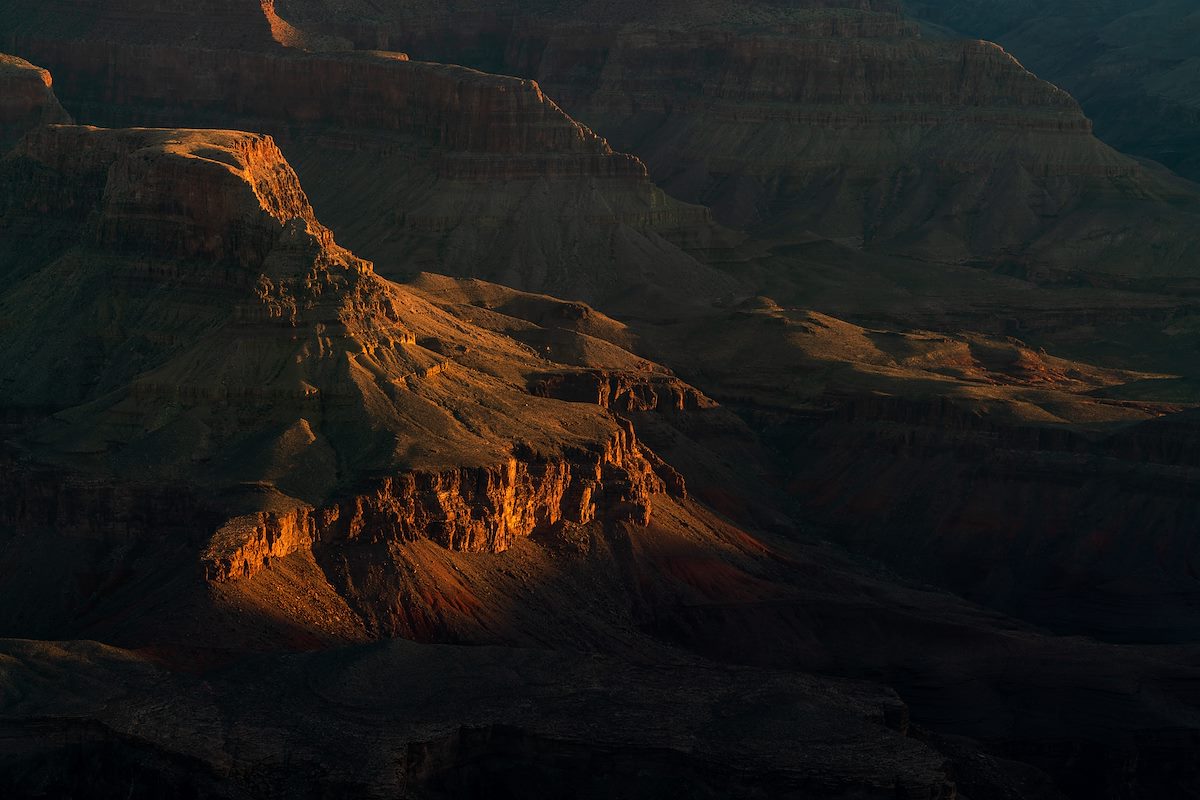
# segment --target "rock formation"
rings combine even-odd
[[[5,151],[28,131],[41,125],[70,122],[69,117],[59,103],[51,88],[52,79],[48,71],[34,66],[22,59],[6,55],[0,55],[0,152]]]
[[[1075,102],[987,43],[923,39],[893,1],[597,3],[362,2],[20,3],[0,9],[0,39],[53,66],[67,106],[84,123],[169,126],[107,129],[62,124],[43,72],[19,67],[46,112],[19,118],[0,169],[0,636],[0,698],[0,795],[455,796],[474,794],[697,796],[1067,798],[1192,796],[1198,792],[1194,527],[1197,517],[1194,260],[1192,188],[1099,145]],[[737,235],[658,189],[650,174],[745,229]],[[408,59],[398,49],[518,76]]]
[[[549,652],[419,645],[398,640],[353,655],[319,654],[260,663],[257,674],[209,683],[173,674],[134,654],[93,644],[43,644],[5,640],[0,682],[28,686],[21,696],[4,698],[5,731],[24,740],[21,752],[0,752],[0,785],[10,797],[46,790],[72,795],[134,790],[133,796],[186,793],[215,798],[240,797],[259,792],[328,792],[343,796],[450,797],[497,791],[552,797],[606,797],[618,784],[629,797],[652,798],[670,790],[729,795],[763,792],[833,798],[849,791],[863,798],[915,797],[950,800],[955,796],[940,754],[900,732],[902,705],[888,692],[757,669],[725,674],[695,661],[637,668],[614,658],[579,658]],[[154,706],[170,702],[182,723],[173,730]],[[749,710],[731,724],[726,709],[732,705]],[[68,693],[51,688],[65,679],[78,689]],[[65,763],[81,768],[54,773],[48,765]],[[668,718],[657,713],[664,701],[675,710]],[[405,676],[399,693],[395,676]]]
[[[1181,453],[1194,432],[1194,394],[1168,392],[1179,380],[1166,374],[1116,370],[1058,357],[1014,337],[859,326],[825,315],[755,298],[709,316],[654,330],[652,344],[685,378],[701,382],[726,409],[736,411],[777,450],[785,482],[805,520],[819,525],[857,552],[871,553],[905,572],[1011,614],[1068,633],[1084,633],[1118,641],[1188,641],[1198,634],[1190,612],[1198,598],[1187,539],[1164,534],[1148,545],[1145,530],[1191,530],[1200,513],[1194,464]],[[1182,447],[1167,447],[1155,431],[1169,430]]]
[[[639,159],[613,151],[604,139],[566,115],[533,81],[483,73],[448,65],[413,62],[399,52],[309,52],[283,46],[265,34],[251,41],[220,39],[201,7],[188,12],[199,21],[188,35],[169,24],[152,33],[125,23],[142,12],[93,9],[86,33],[62,26],[63,11],[0,18],[14,44],[50,66],[79,121],[105,125],[217,126],[261,130],[275,135],[313,193],[317,208],[355,250],[375,260],[389,276],[420,268],[498,279],[529,289],[593,300],[627,294],[632,286],[672,285],[701,275],[710,292],[728,291],[729,281],[699,265],[679,247],[704,248],[718,234],[706,209],[679,203],[651,184]],[[188,69],[179,71],[180,47],[187,48]]]
[[[907,3],[913,13],[932,24],[932,33],[948,33],[947,28],[964,35],[983,36],[1001,43],[1038,74],[1064,87],[1079,99],[1089,116],[1096,121],[1098,135],[1118,150],[1158,161],[1193,181],[1200,180],[1200,97],[1194,81],[1188,78],[1200,64],[1194,43],[1200,35],[1200,18],[1187,0],[1160,2],[1141,0],[1098,7],[1062,0],[1044,3],[993,3],[935,0]]]
[[[738,227],[811,230],[872,248],[937,261],[986,265],[1000,263],[1040,283],[1100,282],[1145,288],[1169,280],[1191,291],[1200,195],[1166,174],[1143,167],[1093,138],[1090,122],[1067,93],[1037,78],[997,45],[980,41],[924,38],[894,3],[713,3],[558,3],[545,5],[469,4],[473,14],[403,2],[373,11],[313,2],[290,2],[281,7],[303,24],[334,24],[360,46],[379,41],[423,58],[464,61],[537,79],[569,112],[648,163],[653,178],[675,197],[712,206],[719,220]]]
[[[371,265],[338,246],[316,218],[295,175],[269,136],[236,132],[49,126],[31,133],[2,162],[5,234],[12,246],[2,264],[7,288],[0,305],[14,329],[5,340],[0,400],[11,418],[29,420],[6,471],[13,488],[5,520],[15,531],[36,531],[54,519],[56,537],[154,539],[156,527],[200,526],[184,539],[212,537],[200,560],[210,581],[247,577],[299,549],[430,539],[454,550],[500,552],[522,537],[563,524],[649,520],[651,497],[664,487],[628,422],[620,422],[597,403],[562,402],[526,390],[537,375],[578,369],[545,361],[526,346],[453,317],[412,292],[375,276]],[[138,486],[180,486],[181,520],[123,515]],[[81,481],[106,484],[85,516],[72,503]],[[34,491],[24,479],[26,459],[57,466]],[[33,556],[15,544],[11,564]],[[224,514],[229,521],[206,533],[203,527]]]

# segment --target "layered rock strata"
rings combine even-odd
[[[5,187],[1,205],[10,246],[0,267],[9,284],[0,300],[6,320],[21,320],[5,340],[0,402],[18,418],[10,485],[26,487],[7,499],[10,564],[34,559],[27,536],[94,542],[119,562],[130,543],[160,541],[164,529],[179,529],[186,548],[211,537],[198,555],[208,580],[244,578],[298,550],[426,539],[453,550],[500,552],[516,539],[565,523],[647,523],[653,495],[664,490],[655,459],[639,444],[631,427],[596,404],[569,403],[533,395],[525,387],[549,364],[514,339],[479,328],[376,276],[371,265],[340,247],[315,217],[300,183],[269,136],[237,132],[51,126],[32,132],[0,164]],[[133,497],[155,497],[156,487],[189,499],[149,519],[128,509]],[[71,506],[72,484],[95,486],[87,512]],[[21,460],[57,465],[57,471],[25,473]],[[41,488],[27,487],[29,474],[44,478]]]
[[[276,558],[283,558],[299,550],[339,543],[404,543],[427,538],[451,550],[495,553],[505,551],[516,538],[547,530],[560,523],[587,524],[601,516],[604,523],[626,522],[647,525],[652,507],[652,495],[665,489],[629,428],[597,452],[570,454],[562,461],[522,460],[516,457],[498,466],[431,472],[409,472],[377,482],[376,486],[339,503],[316,508],[305,506],[282,512],[261,512],[231,520],[218,530],[204,555],[205,575],[210,581],[249,578]]]
[[[762,298],[657,335],[684,378],[703,374],[723,407],[739,412],[775,450],[794,504],[794,516],[817,525],[858,552],[880,558],[907,574],[1056,631],[1120,641],[1182,642],[1198,636],[1193,610],[1200,601],[1194,548],[1180,532],[1193,530],[1200,516],[1197,467],[1186,451],[1196,435],[1196,397],[1188,382],[1168,375],[1109,369],[1060,358],[1013,338],[862,327],[809,311],[785,309]]]
[[[82,121],[110,125],[229,126],[274,134],[313,192],[318,210],[355,250],[377,261],[391,275],[418,267],[502,280],[527,289],[558,292],[590,300],[617,295],[638,283],[669,285],[694,272],[717,291],[728,284],[678,248],[708,248],[717,234],[706,209],[674,201],[651,183],[640,159],[613,151],[606,141],[562,112],[534,81],[482,73],[461,67],[413,62],[397,52],[307,52],[266,41],[253,44],[224,43],[206,34],[146,36],[116,24],[117,11],[95,11],[92,21],[99,34],[86,37],[46,16],[32,23],[0,20],[15,46],[46,64],[58,75],[60,93]],[[178,68],[184,47],[188,69]]]
[[[964,35],[983,36],[1003,44],[1033,70],[1069,90],[1096,122],[1099,136],[1122,151],[1158,161],[1193,181],[1200,179],[1200,97],[1193,76],[1200,62],[1194,43],[1200,32],[1200,18],[1187,0],[1146,0],[1096,7],[1068,0],[1034,4],[1001,4],[969,1],[923,0],[907,3],[911,12],[941,30],[950,29]]]
[[[297,20],[337,20],[358,44],[381,39],[423,58],[465,60],[536,79],[574,115],[647,162],[654,179],[676,197],[712,206],[721,221],[738,227],[809,230],[867,247],[945,262],[1016,267],[1038,283],[1102,282],[1151,288],[1156,277],[1167,277],[1182,290],[1193,290],[1200,198],[1194,190],[1115,152],[1093,136],[1090,122],[1070,95],[1032,75],[998,45],[980,41],[925,38],[894,4],[808,3],[785,7],[770,3],[639,4],[555,4],[545,9],[512,3],[484,16],[401,3],[375,12],[311,2],[288,3]],[[478,24],[477,45],[456,53],[452,48],[470,38],[472,24]]]

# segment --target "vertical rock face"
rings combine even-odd
[[[295,221],[307,227],[322,246],[333,247],[332,236],[320,226],[296,178],[272,140],[266,135],[214,132],[208,141],[197,144],[183,135],[173,139],[157,133],[109,135],[84,126],[35,130],[12,153],[11,164],[37,163],[40,174],[29,195],[8,197],[23,213],[67,203],[82,211],[98,199],[101,211],[93,232],[93,244],[103,249],[165,259],[202,260],[246,271],[259,269],[277,242],[280,227]],[[231,181],[244,181],[250,191],[229,191]]]
[[[1195,413],[1172,414],[1128,428],[1114,438],[1087,437],[1073,431],[1026,425],[988,424],[957,403],[888,398],[880,401],[855,400],[792,431],[798,447],[789,455],[795,467],[791,485],[815,518],[835,527],[837,536],[859,551],[866,552],[971,599],[1059,632],[1095,636],[1110,642],[1194,642],[1200,631],[1196,621],[1198,559],[1194,544],[1186,534],[1200,523],[1200,469],[1160,445],[1158,429],[1167,429],[1182,442],[1196,438]],[[926,484],[937,485],[937,492],[921,491]]]
[[[90,40],[121,40],[147,43],[166,40],[187,41],[194,45],[267,49],[279,45],[273,36],[274,0],[201,0],[185,5],[157,0],[122,0],[117,3],[98,4],[84,0],[68,0],[53,4],[38,3],[33,0],[13,0],[0,15],[16,33],[37,35],[47,25],[56,25],[73,37],[84,37]]]
[[[209,580],[226,581],[252,577],[275,559],[315,547],[335,548],[340,544],[398,545],[428,538],[452,551],[497,553],[507,550],[516,540],[564,523],[584,525],[596,520],[606,524],[626,522],[644,526],[649,523],[653,495],[665,489],[629,428],[621,430],[611,441],[593,451],[568,453],[561,459],[543,459],[524,452],[494,467],[454,469],[440,472],[414,471],[381,480],[345,501],[317,508],[303,507],[283,512],[262,512],[233,519],[217,531],[204,555],[205,573]]]
[[[520,156],[546,159],[542,164],[552,167],[557,156],[568,173],[645,178],[645,168],[633,157],[614,153],[604,140],[566,115],[530,80],[485,74],[457,66],[411,62],[403,53],[304,54],[282,49],[268,51],[196,49],[188,52],[190,69],[184,73],[178,51],[172,46],[101,41],[38,45],[56,64],[60,92],[73,99],[89,119],[105,122],[140,114],[149,122],[170,122],[190,114],[216,121],[255,113],[283,133],[309,124],[338,130],[361,128],[368,143],[372,134],[383,137],[410,136],[423,144],[453,153],[513,158],[515,178],[535,173],[535,169],[521,167]]]
[[[58,101],[52,89],[52,79],[49,71],[37,67],[22,59],[0,53],[0,154],[6,150],[29,130],[43,125],[70,122],[69,117]]]

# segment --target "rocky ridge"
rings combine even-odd
[[[668,285],[689,272],[705,273],[679,246],[704,247],[717,234],[706,209],[677,202],[652,184],[640,159],[613,151],[604,139],[566,115],[534,81],[482,73],[462,67],[416,62],[397,52],[314,52],[283,46],[266,35],[252,42],[226,41],[202,24],[190,35],[148,37],[119,23],[126,17],[112,9],[93,9],[90,19],[96,33],[85,38],[44,15],[0,17],[0,27],[12,44],[50,66],[58,77],[59,91],[81,120],[101,125],[229,126],[274,134],[312,191],[321,214],[352,248],[401,275],[391,264],[506,280],[527,289],[560,291],[585,300],[614,296],[635,282]],[[188,71],[177,70],[179,47],[189,48]],[[728,283],[711,271],[704,279],[718,288]]]
[[[427,9],[417,3],[399,3],[382,12],[300,1],[283,6],[303,26],[338,22],[357,44],[381,40],[425,58],[460,60],[535,78],[571,113],[646,161],[655,180],[677,198],[711,205],[720,221],[740,227],[807,229],[879,250],[952,263],[1006,264],[1039,283],[1093,282],[1148,287],[1151,274],[1191,292],[1199,195],[1172,177],[1119,154],[1093,137],[1090,123],[1071,96],[1034,76],[999,46],[986,42],[924,37],[894,4],[808,3],[792,6],[714,2],[683,8],[681,4],[510,4],[490,13]],[[478,45],[457,51],[475,22]],[[1140,215],[1154,206],[1154,233]]]
[[[568,403],[528,393],[527,384],[552,365],[518,342],[455,318],[412,292],[375,276],[372,266],[342,248],[316,219],[298,180],[269,136],[241,132],[52,126],[33,131],[0,163],[5,188],[3,220],[12,245],[0,266],[9,283],[0,303],[6,319],[23,321],[6,340],[0,395],[8,417],[26,421],[14,431],[7,523],[16,536],[7,555],[11,564],[39,558],[37,549],[22,551],[22,537],[35,535],[97,543],[154,542],[164,529],[184,531],[173,547],[212,538],[197,556],[209,581],[245,578],[299,549],[426,538],[452,550],[500,552],[520,538],[565,523],[647,523],[653,495],[664,490],[654,459],[638,442],[632,428],[596,404]],[[24,479],[30,461],[54,466],[32,490]],[[87,512],[73,504],[80,478],[95,485]],[[161,491],[180,498],[176,509],[152,501]]]
[[[1192,78],[1199,62],[1193,43],[1200,32],[1200,16],[1187,0],[1160,2],[1148,0],[1099,6],[1065,0],[1043,3],[989,3],[925,0],[906,3],[912,14],[927,22],[933,35],[959,34],[983,36],[1002,43],[1039,74],[1061,85],[1080,100],[1104,140],[1124,152],[1158,161],[1193,181],[1200,179],[1200,159],[1196,155],[1200,132],[1200,95]]]

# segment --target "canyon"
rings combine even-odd
[[[673,196],[711,206],[719,221],[736,227],[800,229],[926,260],[1003,264],[1041,282],[1102,281],[1121,286],[1150,276],[1191,286],[1187,267],[1196,257],[1197,192],[1169,174],[1121,155],[1092,136],[1092,125],[1069,94],[1035,77],[1005,51],[991,43],[919,36],[918,24],[900,14],[898,4],[848,2],[744,5],[716,0],[700,4],[665,3],[427,4],[395,3],[373,8],[306,0],[290,0],[279,9],[316,28],[336,30],[360,47],[391,47],[424,59],[453,60],[536,79],[568,111],[647,163],[651,176]],[[1153,223],[1136,221],[1155,207]]]
[[[233,51],[214,28],[219,47],[199,36],[182,41],[187,53],[103,15],[93,24],[103,32],[85,41],[58,39],[37,27],[37,12],[13,13],[13,28],[5,33],[15,46],[54,66],[60,96],[77,99],[76,118],[94,124],[114,126],[151,124],[172,127],[236,127],[272,133],[312,190],[317,208],[354,249],[380,264],[386,275],[401,276],[415,268],[503,280],[523,288],[564,293],[586,300],[636,294],[636,289],[700,278],[727,290],[729,281],[690,258],[679,245],[699,247],[720,236],[707,209],[676,202],[652,184],[639,158],[613,151],[606,141],[562,112],[533,81],[486,74],[452,65],[415,62],[396,52],[308,52],[278,44],[264,24],[258,37]],[[189,13],[209,19],[202,7]],[[181,57],[193,67],[178,70]]]
[[[1,10],[0,79],[0,597],[0,787],[10,796],[607,796],[613,786],[646,798],[683,786],[696,796],[1141,798],[1196,792],[1196,551],[1200,466],[1196,460],[1198,189],[1181,176],[1101,142],[1073,96],[1029,72],[1000,47],[933,29],[891,1],[700,3],[202,1],[185,9],[136,0],[107,5],[15,1]]]

